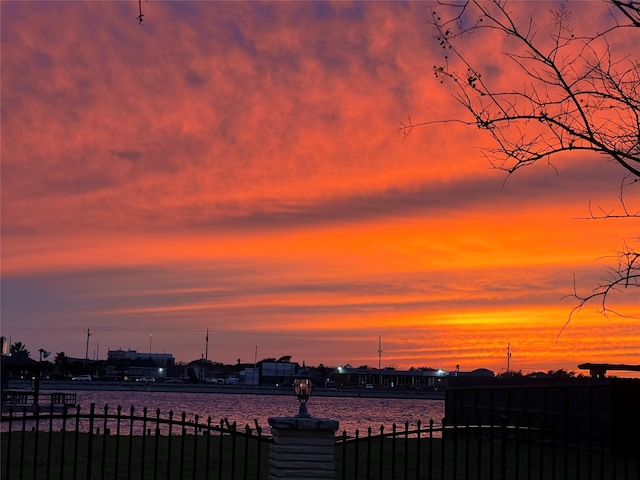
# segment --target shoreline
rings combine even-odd
[[[98,381],[91,381],[81,382],[54,380],[42,380],[39,387],[42,393],[53,391],[58,392],[83,390],[104,391],[174,392],[179,393],[239,394],[254,395],[295,395],[292,387],[198,384],[181,383],[171,384],[160,382],[154,383]],[[345,387],[336,388],[316,387],[311,396],[324,397],[396,398],[406,399],[444,400],[445,396],[444,391],[433,391],[401,388],[376,388],[372,389]],[[10,388],[27,390],[32,388],[30,381],[10,381]]]

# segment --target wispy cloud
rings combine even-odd
[[[135,335],[154,330],[154,342],[188,361],[206,327],[222,336],[215,360],[232,361],[259,342],[266,356],[284,356],[301,331],[319,340],[307,361],[330,363],[368,363],[375,355],[377,334],[385,334],[389,363],[443,366],[458,357],[475,366],[500,365],[504,340],[495,330],[511,323],[532,369],[536,353],[549,365],[569,357],[552,343],[571,305],[561,298],[573,288],[573,272],[581,285],[591,285],[603,274],[597,258],[620,246],[635,225],[571,220],[588,214],[588,205],[616,206],[620,174],[613,164],[571,154],[552,167],[540,165],[506,179],[483,160],[477,147],[487,144],[477,129],[446,123],[414,130],[407,138],[397,132],[398,121],[412,117],[428,121],[465,115],[431,73],[441,54],[426,21],[431,12],[423,2],[150,2],[143,27],[136,23],[136,2],[2,2],[2,80],[2,328],[30,345],[46,336],[50,349],[83,355],[86,327],[98,329],[92,340],[108,347],[136,347]],[[509,67],[496,47],[486,42],[486,75],[509,81]],[[580,317],[590,325],[582,337],[572,328],[570,340],[586,353],[596,352],[592,312]],[[628,342],[639,335],[626,322],[611,335],[628,335],[618,342],[620,359],[628,358]],[[585,25],[606,20],[589,9],[574,9]],[[534,3],[517,2],[511,6],[526,13]],[[540,328],[541,341],[530,339],[533,323]]]

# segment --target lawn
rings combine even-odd
[[[85,432],[28,432],[1,433],[1,475],[3,479],[169,479],[268,479],[269,441],[241,435],[163,435],[139,436],[91,435]],[[448,435],[444,438],[362,438],[357,442],[338,443],[336,450],[336,479],[369,479],[373,480],[420,479],[439,480],[498,479],[502,480],[593,479],[611,480],[640,478],[637,459],[614,458],[610,453],[594,444],[589,452],[587,445],[557,446],[523,437],[491,442],[488,438],[459,432],[456,436]]]

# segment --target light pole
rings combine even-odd
[[[43,368],[42,363],[43,358],[46,358],[45,359],[49,356],[51,352],[44,350],[46,349],[40,348],[39,351],[39,359],[38,372],[37,376],[38,378],[42,377],[42,372]]]
[[[149,367],[151,367],[152,351],[152,335],[150,332],[149,337]]]

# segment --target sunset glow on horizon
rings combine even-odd
[[[640,219],[589,220],[590,208],[618,209],[622,168],[593,154],[573,152],[548,165],[546,160],[509,176],[492,169],[477,148],[491,144],[480,130],[453,122],[419,127],[405,137],[397,127],[410,116],[420,121],[466,117],[447,85],[441,85],[431,70],[443,58],[429,23],[430,6],[423,2],[144,2],[144,24],[136,23],[138,2],[1,2],[1,117],[2,335],[24,343],[33,356],[40,348],[84,359],[87,328],[91,331],[89,357],[104,359],[109,348],[150,351],[172,353],[178,362],[202,358],[209,330],[208,359],[225,364],[286,355],[306,365],[378,365],[378,337],[382,337],[382,366],[506,370],[507,344],[511,344],[511,369],[524,371],[573,370],[582,362],[640,364],[640,300],[635,291],[612,295],[610,307],[623,315],[601,315],[597,301],[570,315],[577,302],[572,292],[587,293],[607,276],[613,253],[638,240]],[[610,22],[604,1],[589,1],[585,9],[568,1],[576,27],[595,29]],[[512,72],[499,47],[488,43],[472,53],[487,62],[487,70],[508,85]],[[524,18],[543,10],[539,1],[508,4]],[[640,52],[640,37],[632,31],[621,49]],[[636,209],[640,204],[637,187],[625,199]],[[559,3],[545,2],[547,12]]]

